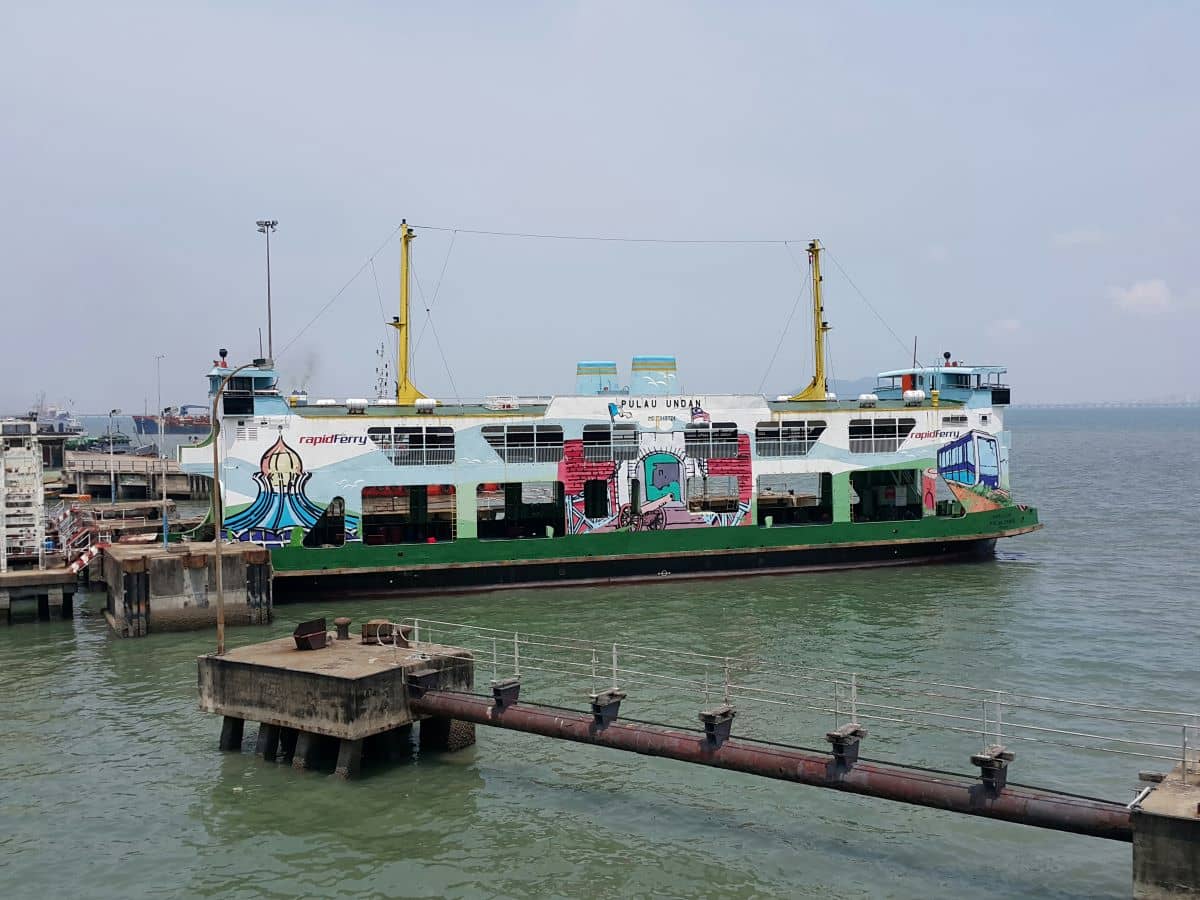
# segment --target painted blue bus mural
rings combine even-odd
[[[938,474],[946,480],[970,486],[979,484],[998,489],[1000,482],[1000,472],[999,449],[996,437],[984,432],[971,430],[961,437],[942,447],[938,452]]]

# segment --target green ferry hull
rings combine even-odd
[[[955,517],[926,517],[918,520],[773,527],[698,528],[659,532],[620,532],[574,535],[558,539],[489,540],[463,539],[445,543],[371,546],[356,542],[337,547],[286,546],[272,550],[277,601],[285,602],[327,595],[331,591],[359,593],[420,594],[452,593],[522,587],[745,575],[962,561],[990,557],[997,539],[1031,532],[1041,528],[1035,508],[1014,506]]]

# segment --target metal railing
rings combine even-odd
[[[564,447],[560,444],[547,446],[519,446],[495,447],[497,452],[506,463],[539,463],[558,462],[563,459]]]
[[[588,462],[623,461],[637,460],[640,450],[636,442],[596,443],[587,443],[586,438],[583,447],[584,460]]]
[[[117,457],[110,461],[107,456],[81,459],[74,458],[66,460],[63,467],[65,471],[104,474],[109,472],[147,474],[158,474],[162,472],[164,461],[153,457],[131,457],[126,455]],[[176,462],[167,460],[167,475],[183,474]]]
[[[694,726],[696,709],[721,702],[737,706],[736,732],[746,738],[773,741],[820,742],[825,732],[851,723],[870,727],[872,745],[918,752],[923,763],[950,754],[961,765],[965,753],[998,745],[1043,757],[1052,748],[1183,765],[1188,772],[1200,769],[1200,713],[1149,708],[1091,699],[1054,697],[1044,693],[865,673],[739,657],[529,633],[414,617],[400,620],[411,627],[413,643],[439,643],[472,650],[477,678],[521,677],[523,698],[550,703],[576,702],[585,693],[613,688],[628,691],[627,707],[638,717]],[[922,737],[936,734],[936,747]]]
[[[817,442],[816,440],[791,440],[757,439],[755,443],[757,452],[760,457],[794,457],[807,455]]]
[[[716,440],[690,440],[685,437],[685,452],[688,457],[695,458],[718,459],[737,459],[740,449],[737,440],[728,441]]]
[[[896,452],[905,438],[899,437],[865,437],[861,438],[853,437],[849,439],[849,450],[853,453],[889,453]]]
[[[385,454],[391,463],[398,466],[407,465],[421,466],[426,465],[446,465],[454,463],[455,457],[455,451],[453,447],[444,447],[442,448],[385,449]]]

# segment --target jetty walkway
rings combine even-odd
[[[244,721],[260,721],[256,753],[304,769],[335,760],[337,775],[355,777],[365,761],[391,761],[411,746],[413,725],[419,724],[422,748],[449,751],[475,742],[474,726],[483,725],[987,818],[1133,843],[1134,894],[1140,898],[1200,893],[1200,714],[983,684],[889,676],[806,665],[801,661],[735,656],[531,633],[420,618],[369,621],[352,639],[349,619],[337,619],[338,636],[326,635],[324,619],[302,624],[294,636],[199,658],[201,709],[223,716],[221,748],[240,750]],[[1129,786],[1128,797],[1095,797],[1095,784],[1113,785],[1114,774]],[[489,681],[487,691],[475,691],[476,678]]]
[[[63,467],[63,477],[74,493],[112,498],[114,483],[117,500],[134,500],[151,499],[162,496],[164,479],[168,498],[197,500],[210,498],[212,481],[210,477],[185,474],[175,460],[96,452],[66,451]]]

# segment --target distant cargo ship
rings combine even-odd
[[[207,434],[211,428],[211,418],[207,407],[202,405],[184,405],[176,412],[163,417],[164,433],[168,435],[194,435]],[[142,436],[159,435],[159,417],[148,415],[134,415],[133,419],[137,433]]]

